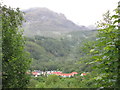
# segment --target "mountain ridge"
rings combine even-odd
[[[64,33],[72,31],[87,30],[88,30],[88,28],[84,26],[81,26],[77,25],[73,22],[67,19],[65,15],[61,13],[57,13],[53,11],[48,9],[49,8],[41,8],[35,7],[37,8],[32,8],[25,10],[24,9],[25,15],[26,16],[24,16],[26,20],[26,21],[23,26],[25,30],[24,34],[28,36],[31,35],[37,35],[35,34],[39,35],[47,33],[46,34],[48,33],[46,32],[51,33],[49,32],[53,33],[57,32],[58,33]]]

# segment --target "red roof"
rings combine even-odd
[[[74,74],[79,74],[76,72],[71,72]]]
[[[72,76],[73,74],[72,73],[68,74],[63,73],[58,75],[63,76]]]
[[[57,72],[53,72],[50,74],[54,74],[62,76],[71,76],[75,74],[79,74],[77,72],[67,73]]]
[[[33,75],[38,75],[38,72],[32,72]]]
[[[52,72],[52,74],[61,74],[61,72]]]
[[[82,75],[86,75],[86,73],[82,73]]]

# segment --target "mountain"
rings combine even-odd
[[[75,23],[67,19],[64,14],[54,12],[46,8],[31,8],[27,10],[24,10],[25,14],[25,16],[24,16],[26,20],[26,21],[23,26],[25,31],[24,34],[28,36],[39,35],[47,36],[51,36],[55,35],[57,36],[62,34],[63,33],[74,31],[84,30],[88,30],[88,28],[84,26],[79,26],[75,24]]]
[[[46,8],[30,8],[32,9],[25,10],[25,16],[26,21],[23,26],[24,30],[25,30],[24,35],[27,36],[26,39],[26,48],[25,48],[30,54],[32,59],[33,59],[30,69],[33,70],[60,70],[64,72],[68,72],[76,71],[81,72],[90,70],[89,69],[89,67],[84,64],[80,64],[76,62],[79,62],[80,58],[86,55],[83,50],[84,43],[88,41],[92,41],[95,40],[96,32],[96,30],[89,30],[87,27],[83,26],[79,26],[74,23],[66,18],[64,14],[54,12]]]

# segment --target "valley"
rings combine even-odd
[[[48,9],[44,8],[34,8],[27,10],[25,16],[26,21],[23,26],[24,30],[25,30],[24,34],[26,38],[26,50],[31,54],[32,62],[30,69],[33,70],[44,70],[42,71],[51,70],[59,70],[64,72],[67,73],[74,71],[78,72],[82,72],[89,71],[89,67],[86,66],[86,64],[79,64],[80,58],[84,55],[81,55],[85,53],[81,49],[85,42],[92,40],[95,40],[95,35],[96,37],[97,30],[94,29],[92,30],[84,26],[79,26],[74,23],[66,18],[63,14],[59,14],[52,11]]]

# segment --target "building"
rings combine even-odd
[[[81,76],[86,76],[87,74],[86,73],[82,73]]]

